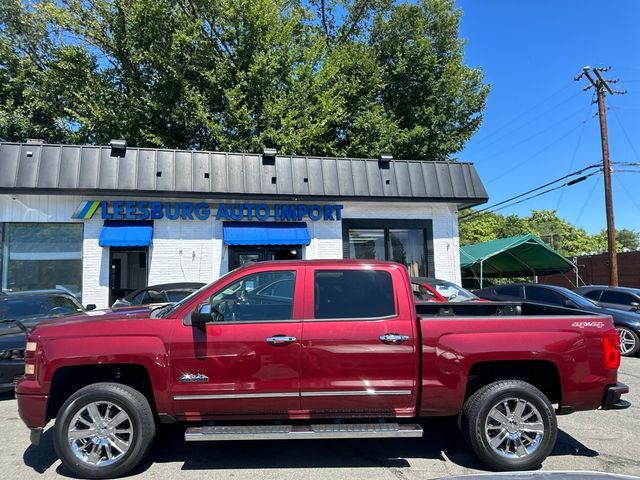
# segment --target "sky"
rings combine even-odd
[[[475,164],[489,194],[489,206],[602,160],[597,105],[592,104],[593,90],[581,91],[589,80],[573,81],[584,66],[613,68],[603,78],[621,80],[612,89],[629,91],[626,95],[607,96],[610,155],[613,162],[640,163],[640,17],[640,0],[456,0],[456,4],[463,12],[460,35],[466,39],[465,56],[467,65],[481,68],[491,88],[484,114],[484,123],[456,158]],[[500,211],[506,214],[528,215],[532,209],[556,209],[562,218],[594,234],[606,227],[602,174],[597,174],[579,183]],[[616,228],[628,228],[640,231],[640,166],[621,166],[614,166],[613,193]]]

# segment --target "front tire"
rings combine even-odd
[[[461,425],[463,434],[474,452],[487,466],[499,471],[529,470],[538,467],[553,449],[557,436],[557,424],[554,410],[546,396],[539,390],[530,384],[520,380],[505,380],[489,384],[474,393],[464,404]]]
[[[65,467],[79,477],[95,479],[110,478],[122,476],[138,465],[148,452],[155,434],[155,424],[153,412],[147,398],[140,392],[128,386],[114,383],[97,383],[82,388],[72,395],[62,406],[55,423],[53,439],[55,451]]]
[[[619,335],[620,341],[620,351],[622,356],[626,356],[628,357],[636,355],[640,349],[640,338],[637,333],[630,329],[625,327],[616,327]]]

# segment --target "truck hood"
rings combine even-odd
[[[65,329],[67,327],[78,327],[91,324],[100,324],[106,322],[119,320],[142,319],[149,319],[152,310],[159,306],[151,303],[150,305],[140,305],[113,309],[86,311],[81,314],[48,320],[38,324],[34,331],[35,333],[40,334],[46,333],[55,330]]]

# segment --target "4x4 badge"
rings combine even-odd
[[[182,383],[207,382],[209,381],[209,377],[203,374],[198,373],[194,374],[189,373],[185,374],[184,374],[179,377],[179,382]]]

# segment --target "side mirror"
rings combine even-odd
[[[98,307],[94,304],[87,304],[85,308],[86,311],[91,311],[96,309]]]
[[[633,302],[629,305],[633,308],[632,309],[636,310],[640,309],[640,303],[638,302]]]
[[[213,317],[211,313],[211,307],[209,303],[205,303],[199,305],[191,314],[191,321],[192,325],[202,326],[209,322],[213,322]]]
[[[564,307],[568,308],[572,308],[574,309],[578,308],[576,304],[570,300],[566,300],[564,303]]]

